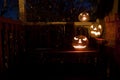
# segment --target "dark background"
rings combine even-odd
[[[89,12],[90,16],[90,21],[95,21],[97,17],[98,18],[104,18],[104,16],[108,14],[112,9],[113,5],[113,0],[26,0],[26,5],[25,3],[27,21],[33,22],[42,21],[48,22],[51,21],[67,21],[71,22],[74,21],[78,21],[78,18],[77,18],[79,14],[80,13],[84,11],[85,11]],[[19,19],[19,13],[18,0],[7,0],[7,4],[4,8],[3,1],[4,0],[0,0],[0,15],[8,18],[14,19],[16,19],[14,20]]]

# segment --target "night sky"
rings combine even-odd
[[[98,18],[102,18],[107,14],[105,13],[110,13],[108,12],[112,9],[113,1],[114,0],[26,0],[25,9],[26,7],[26,15],[27,21],[78,21],[78,17],[79,13],[83,12],[84,11],[89,12],[91,20],[95,20],[98,16]],[[0,0],[0,16],[2,16],[13,19],[17,20],[19,17],[19,11],[18,4],[18,0],[7,0],[7,5],[4,9],[3,6],[3,0]],[[109,5],[108,3],[109,1]]]
[[[19,12],[18,9],[19,11],[18,6],[18,0],[7,0],[7,5],[5,9],[3,6],[3,0],[0,0],[0,16],[4,16],[4,17],[16,20],[18,19]]]
[[[27,20],[30,21],[76,21],[79,19],[77,18],[80,13],[80,12],[87,11],[85,12],[90,12],[93,8],[94,7],[92,3],[91,4],[90,0],[33,0],[35,1],[31,0],[26,0],[26,4]]]
[[[0,16],[1,14],[1,13],[3,5],[3,0],[0,0]]]

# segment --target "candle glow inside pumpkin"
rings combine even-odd
[[[102,33],[102,26],[99,24],[94,24],[92,25],[91,25],[89,29],[89,33],[91,37],[99,37]]]
[[[73,43],[72,44],[75,49],[83,49],[87,47],[88,43],[88,38],[85,36],[81,35],[79,36],[75,36],[73,40]]]
[[[89,20],[89,13],[85,12],[81,13],[80,13],[78,17],[79,22],[80,21],[83,21],[84,22]]]

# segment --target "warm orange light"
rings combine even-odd
[[[75,36],[73,40],[73,43],[72,44],[75,49],[83,49],[87,47],[88,43],[88,38],[86,36],[80,35],[79,36]]]
[[[85,12],[81,13],[80,13],[78,17],[79,22],[80,21],[84,21],[82,22],[87,21],[89,20],[89,13]]]
[[[91,25],[89,29],[89,33],[91,37],[97,37],[101,36],[102,32],[102,26],[100,24],[94,23],[96,24]]]
[[[88,46],[84,46],[78,45],[77,46],[73,46],[74,48],[79,49],[83,49],[87,47]]]

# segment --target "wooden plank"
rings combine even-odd
[[[23,22],[25,26],[26,25],[63,25],[72,23],[77,26],[78,25],[90,25],[94,22]]]
[[[8,18],[0,17],[0,22],[3,23],[16,24],[21,24],[21,21],[19,20],[13,20]]]
[[[24,8],[25,4],[25,0],[19,0],[19,19],[24,22],[25,20],[26,22],[25,10],[25,6]]]
[[[2,28],[2,24],[0,22],[0,73],[3,69],[3,65],[2,54],[2,36],[1,32]]]

